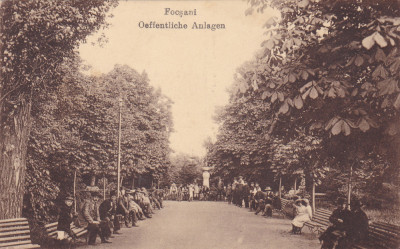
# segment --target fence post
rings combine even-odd
[[[281,194],[282,182],[282,178],[280,175],[279,184],[279,193],[278,191],[279,195],[279,199],[281,199]]]
[[[312,208],[314,213],[316,209],[315,200],[315,184],[316,186],[315,181],[313,178],[312,183]]]

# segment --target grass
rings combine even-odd
[[[383,209],[379,210],[373,209],[366,209],[364,210],[368,217],[371,222],[383,222],[400,226],[400,207],[396,207],[392,209]]]

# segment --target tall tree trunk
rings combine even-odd
[[[24,189],[25,180],[26,162],[27,146],[31,125],[31,119],[30,115],[31,107],[31,102],[27,101],[22,95],[17,98],[19,99],[11,104],[2,99],[0,106],[0,113],[1,117],[0,124],[0,219],[16,218],[21,217],[22,212]]]

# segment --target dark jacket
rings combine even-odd
[[[347,209],[342,209],[338,208],[333,211],[332,214],[329,219],[330,222],[333,223],[334,228],[344,231],[348,232],[351,230],[352,216],[351,212]],[[339,222],[339,219],[343,220],[343,222]]]
[[[107,218],[111,218],[111,216],[115,215],[116,208],[115,207],[115,203],[113,203],[111,199],[109,199],[102,202],[99,207],[99,212],[100,218],[101,220],[105,220]]]
[[[57,229],[59,231],[63,231],[65,232],[72,237],[73,237],[73,233],[71,230],[71,223],[73,222],[72,207],[67,206],[64,202],[60,207],[59,211],[59,215]]]
[[[368,222],[368,218],[366,214],[360,209],[351,212],[352,214],[351,228],[350,232],[350,236],[353,241],[358,242],[364,241],[367,239],[368,235],[368,226],[369,226]]]

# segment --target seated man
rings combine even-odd
[[[351,203],[351,215],[352,213],[351,222],[352,226],[350,230],[349,238],[352,243],[357,244],[361,243],[366,241],[368,236],[368,218],[364,211],[361,209],[362,205],[360,201],[358,200],[352,200]]]
[[[151,214],[152,212],[152,210],[150,200],[146,194],[145,190],[143,187],[140,192],[138,194],[139,204],[141,207],[145,216],[148,218],[152,218]]]
[[[337,248],[346,248],[347,240],[347,236],[350,232],[351,226],[351,220],[352,216],[351,212],[347,209],[346,200],[343,198],[338,198],[337,203],[338,207],[333,211],[331,217],[330,215],[329,221],[333,224],[323,232],[319,238],[319,240],[323,242],[323,246],[331,246],[337,242],[339,247]]]
[[[127,195],[128,204],[127,206],[129,218],[129,221],[133,227],[137,227],[138,225],[136,224],[139,218],[139,210],[138,206],[135,202],[132,195],[130,195],[134,193],[135,192],[129,191],[128,190]]]
[[[113,221],[116,214],[116,200],[117,198],[116,191],[111,191],[110,194],[110,198],[102,202],[99,207],[99,213],[101,222],[105,224],[103,226],[105,230],[104,233],[105,237],[107,238],[111,237],[111,230],[113,227],[113,223],[110,221]]]
[[[125,190],[121,190],[121,195],[117,198],[116,203],[116,214],[114,218],[114,229],[113,233],[116,234],[121,234],[118,232],[121,228],[121,226],[118,217],[118,215],[122,215],[123,216],[125,221],[125,225],[129,226],[129,213],[126,207],[127,203],[126,202],[126,198],[124,198]]]
[[[265,199],[265,205],[264,209],[263,216],[272,217],[272,213],[273,197],[274,197],[272,193],[273,192],[268,192],[268,193]],[[266,191],[271,191],[271,188],[267,186]]]
[[[56,242],[57,248],[70,248],[72,242],[73,241],[71,240],[76,238],[76,236],[71,229],[71,224],[76,216],[76,215],[72,210],[72,206],[74,201],[73,197],[69,195],[65,195],[60,198],[61,203],[60,204],[58,213],[59,215],[57,229],[57,235]]]
[[[92,196],[92,200],[90,199],[86,200],[83,206],[83,215],[85,219],[88,223],[87,229],[89,238],[88,243],[90,245],[94,245],[96,241],[97,234],[99,234],[101,239],[102,244],[103,243],[111,243],[106,238],[104,232],[100,227],[99,205],[98,203],[100,195],[99,193],[93,191]]]

